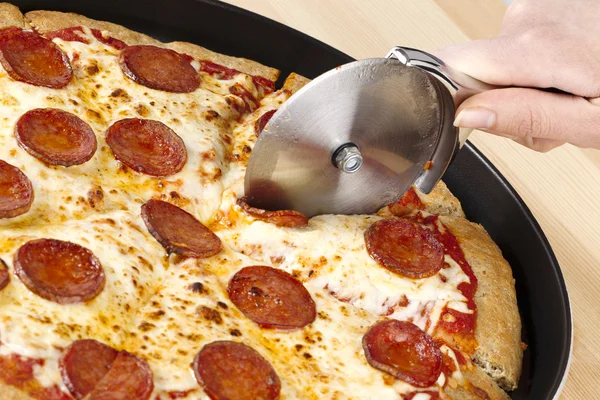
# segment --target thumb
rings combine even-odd
[[[565,94],[552,93],[534,89],[516,88],[507,88],[488,91],[473,96],[464,101],[458,109],[454,125],[460,127],[478,129],[501,136],[509,137],[537,151],[547,151],[566,142],[582,147],[600,147],[600,108],[584,98]]]

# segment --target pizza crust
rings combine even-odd
[[[505,390],[514,390],[517,386],[521,371],[523,352],[521,345],[521,322],[518,310],[515,287],[511,267],[503,257],[500,250],[481,225],[470,222],[465,219],[446,216],[440,216],[440,220],[456,237],[478,281],[478,287],[475,296],[475,300],[478,310],[475,335],[479,345],[473,356],[473,361],[478,365]]]
[[[465,218],[464,212],[459,201],[450,191],[444,182],[440,180],[429,194],[425,194],[417,190],[415,190],[418,196],[425,206],[427,212],[438,215],[442,215]]]
[[[296,73],[292,72],[286,79],[282,88],[284,90],[288,90],[293,94],[299,90],[311,81],[310,79]]]
[[[447,386],[445,387],[444,391],[452,400],[481,400],[486,397],[476,394],[477,389],[484,391],[488,396],[488,400],[509,400],[510,398],[507,393],[498,386],[495,381],[488,376],[482,369],[475,365],[471,370],[462,371],[463,377],[474,387],[470,388],[461,386],[454,388]]]
[[[19,8],[11,4],[5,3],[0,3],[0,29],[13,26],[25,29],[30,28]]]
[[[191,56],[198,59],[206,59],[240,71],[248,74],[261,76],[275,82],[280,74],[278,70],[247,59],[229,56],[217,53],[197,45],[185,42],[179,42],[163,43],[147,35],[133,31],[120,25],[108,22],[91,19],[78,14],[40,10],[26,13],[25,17],[40,34],[75,26],[85,26],[107,32],[110,36],[123,41],[130,45],[151,45],[168,48]]]

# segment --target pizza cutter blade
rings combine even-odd
[[[255,207],[268,210],[293,209],[310,217],[321,214],[370,214],[387,204],[397,201],[414,184],[422,191],[429,192],[442,176],[460,144],[458,131],[453,125],[456,98],[469,95],[467,87],[475,87],[475,92],[491,88],[467,76],[448,70],[441,60],[418,50],[396,47],[385,58],[367,59],[345,64],[318,77],[287,100],[273,116],[258,138],[248,165],[245,180],[245,191],[248,203]],[[455,81],[456,76],[460,77],[465,87]]]

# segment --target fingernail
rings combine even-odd
[[[496,119],[496,114],[492,111],[488,109],[480,107],[474,107],[472,108],[468,108],[461,111],[456,118],[454,122],[454,126],[459,127],[477,129],[488,129],[494,126]]]

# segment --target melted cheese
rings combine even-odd
[[[195,355],[204,345],[216,340],[230,340],[243,342],[256,350],[271,363],[281,380],[281,399],[351,399],[401,399],[401,394],[416,391],[415,387],[395,380],[368,365],[362,347],[362,337],[369,327],[377,321],[377,317],[350,305],[338,301],[313,282],[306,283],[306,287],[315,301],[318,315],[312,324],[293,332],[263,329],[247,318],[230,302],[225,289],[231,276],[244,266],[257,265],[257,261],[227,249],[220,254],[205,261],[187,260],[169,270],[164,285],[138,314],[126,347],[147,359],[154,373],[156,394],[174,391],[189,392],[185,399],[208,399],[195,380],[190,364]]]
[[[62,350],[76,339],[93,338],[118,348],[122,346],[124,334],[128,329],[128,325],[136,311],[157,290],[156,285],[161,281],[168,264],[163,249],[147,232],[140,217],[124,211],[118,211],[86,220],[73,220],[61,225],[47,225],[17,229],[3,229],[0,233],[0,256],[7,264],[11,273],[11,282],[0,294],[0,356],[14,353],[33,358],[45,358],[47,362],[42,371],[36,371],[42,384],[58,383],[59,376],[53,372],[52,363],[60,357]],[[90,302],[64,305],[42,298],[28,289],[14,273],[13,257],[18,248],[25,242],[41,238],[50,238],[71,241],[90,249],[99,260],[103,268],[106,280],[104,289]]]
[[[33,183],[35,198],[31,211],[21,217],[0,221],[1,226],[18,224],[29,225],[42,222],[51,223],[72,218],[81,218],[94,212],[126,208],[132,197],[146,200],[158,195],[175,202],[194,214],[203,221],[209,221],[218,207],[223,189],[220,178],[227,171],[231,124],[240,116],[233,105],[244,101],[226,92],[229,86],[237,84],[260,96],[250,77],[240,73],[230,80],[217,82],[205,74],[201,87],[192,93],[169,93],[145,87],[125,77],[118,63],[119,51],[96,40],[88,31],[87,38],[90,44],[53,39],[70,59],[74,73],[72,83],[57,91],[12,80],[0,67],[0,158],[20,168]],[[24,113],[33,108],[57,108],[73,113],[89,124],[97,135],[98,149],[92,159],[84,164],[67,168],[46,165],[29,154],[19,146],[13,133],[15,124]],[[131,171],[116,160],[105,141],[105,132],[112,123],[125,118],[143,118],[161,121],[174,130],[184,141],[189,159],[181,172],[165,178],[157,178]],[[105,189],[105,202],[100,209],[91,207],[86,202],[89,191],[99,186]]]
[[[151,398],[168,399],[171,391],[186,399],[208,399],[196,381],[190,366],[195,354],[206,344],[216,340],[237,340],[251,346],[270,362],[282,381],[281,399],[401,399],[401,395],[421,390],[368,366],[362,348],[362,335],[382,316],[411,321],[432,333],[445,305],[466,313],[465,299],[455,286],[469,279],[452,259],[446,258],[447,268],[429,279],[405,280],[374,263],[364,249],[363,231],[380,217],[370,216],[325,216],[313,218],[306,229],[284,229],[246,217],[234,203],[243,193],[243,179],[249,154],[256,139],[254,125],[263,113],[277,108],[291,95],[283,90],[264,97],[258,110],[241,117],[237,110],[245,105],[242,99],[229,93],[229,86],[240,85],[258,99],[264,94],[247,74],[239,74],[229,80],[220,80],[200,71],[202,86],[191,94],[167,93],[146,88],[124,77],[118,64],[118,51],[97,41],[86,27],[83,34],[90,44],[53,40],[67,53],[74,70],[74,79],[65,89],[51,90],[13,81],[0,67],[0,158],[22,169],[33,183],[36,198],[30,211],[20,217],[0,220],[0,257],[8,264],[12,282],[0,294],[0,356],[14,353],[47,361],[34,369],[34,375],[42,385],[64,387],[57,365],[62,350],[76,339],[92,338],[146,358],[153,372],[155,389]],[[85,304],[60,305],[33,294],[14,274],[12,259],[17,247],[33,238],[54,238],[72,241],[91,249],[103,264],[107,286],[96,298]],[[242,315],[229,300],[225,289],[231,276],[245,265],[274,265],[299,277],[316,303],[318,315],[314,323],[302,329],[290,332],[263,329]],[[90,124],[97,136],[98,149],[94,157],[83,165],[66,168],[46,166],[19,147],[13,133],[15,123],[28,109],[53,107],[74,113]],[[113,122],[132,117],[155,119],[171,127],[185,142],[189,158],[182,171],[166,179],[139,174],[123,167],[113,156],[104,139],[104,133]],[[139,216],[139,206],[152,197],[162,197],[189,211],[204,222],[216,221],[211,227],[224,240],[223,253],[206,260],[182,260],[177,257],[166,258],[164,249],[150,236]],[[442,374],[433,390],[460,376],[447,377]],[[425,400],[429,396],[420,392],[414,399]],[[443,350],[457,363],[451,349]],[[441,274],[449,281],[442,285]],[[200,68],[197,59],[191,65]]]
[[[445,306],[464,312],[469,311],[466,305],[467,300],[457,287],[461,282],[470,282],[468,277],[451,257],[445,256],[446,267],[432,277],[421,279],[405,279],[379,265],[367,253],[364,242],[364,231],[381,217],[373,216],[353,216],[328,215],[312,218],[306,228],[294,229],[279,228],[271,224],[259,221],[248,224],[239,224],[239,229],[228,230],[224,234],[235,249],[267,263],[276,262],[279,267],[327,291],[340,300],[374,314],[401,320],[409,320],[432,335]]]

